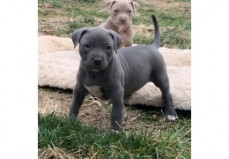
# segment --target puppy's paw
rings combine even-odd
[[[111,129],[111,132],[114,133],[118,134],[120,131],[119,130]]]
[[[178,116],[175,110],[174,109],[170,109],[166,111],[165,112],[165,116],[166,120],[172,121],[176,121],[174,120],[178,119]]]
[[[68,117],[73,118],[77,118],[77,114],[72,112],[71,110],[68,114]]]
[[[166,118],[166,120],[172,121],[176,121],[174,120],[178,119],[178,116],[171,115],[167,115]]]

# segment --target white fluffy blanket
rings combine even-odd
[[[79,64],[80,58],[77,47],[74,51],[73,46],[71,39],[51,36],[39,36],[38,49],[38,86],[45,86],[56,87],[64,89],[73,89],[76,82],[76,76]],[[191,110],[191,50],[180,50],[176,49],[160,48],[160,52],[161,52],[166,62],[168,74],[170,81],[171,92],[173,97],[174,105],[175,109],[186,110]],[[162,105],[161,93],[159,89],[152,83],[148,83],[142,88],[134,93],[132,97],[128,99],[127,104],[136,105],[138,104],[143,105],[161,107]]]

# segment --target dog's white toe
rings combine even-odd
[[[167,115],[167,119],[171,121],[174,121],[179,118],[176,116],[171,115]]]
[[[111,128],[111,132],[118,134],[120,132],[118,130],[112,129]]]

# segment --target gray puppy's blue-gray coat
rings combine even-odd
[[[89,93],[103,99],[110,99],[112,104],[111,123],[111,128],[118,130],[122,128],[122,108],[124,104],[124,99],[142,87],[148,82],[153,82],[156,86],[160,88],[165,108],[165,117],[169,120],[176,120],[178,117],[173,105],[172,97],[170,91],[169,81],[164,60],[158,50],[160,43],[159,27],[155,16],[152,17],[154,23],[155,33],[154,43],[151,45],[140,45],[117,50],[121,43],[120,35],[113,31],[97,27],[95,28],[83,28],[78,30],[73,33],[72,38],[75,48],[79,42],[79,51],[81,59],[77,77],[77,83],[73,91],[73,98],[69,114],[71,116],[77,116],[82,103],[85,97]]]

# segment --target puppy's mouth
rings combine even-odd
[[[87,68],[87,71],[94,72],[96,73],[104,71],[105,68]]]
[[[99,66],[87,64],[86,63],[85,67],[87,71],[94,72],[101,72],[105,70],[106,66],[107,65],[103,65],[105,64]]]
[[[108,61],[103,58],[99,57],[92,57],[94,58],[85,59],[87,60],[83,61],[84,68],[88,71],[93,72],[101,72],[105,70],[108,65]]]
[[[88,70],[91,72],[102,72],[100,71],[102,70],[98,69],[93,68],[93,69]]]

